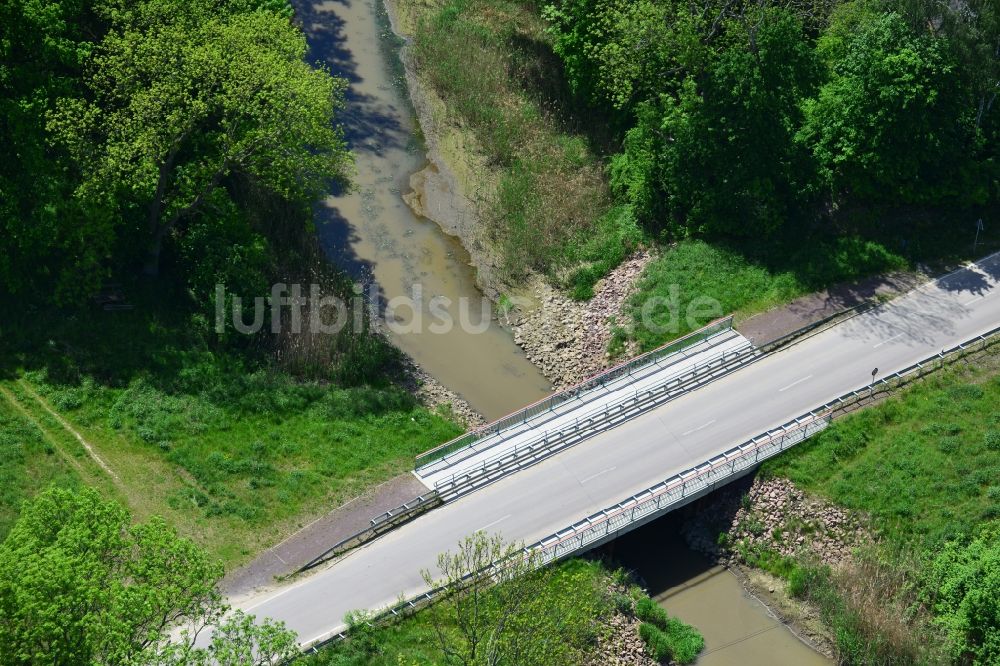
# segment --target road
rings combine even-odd
[[[632,373],[617,377],[581,393],[577,397],[515,425],[417,469],[414,474],[430,490],[434,490],[438,482],[482,466],[485,462],[508,453],[545,435],[574,430],[577,419],[585,419],[594,413],[600,413],[606,406],[626,400],[639,393],[655,389],[687,376],[697,368],[716,367],[713,363],[742,351],[747,353],[747,360],[755,356],[752,344],[735,330],[729,329],[717,333],[678,352],[643,367],[636,368]]]
[[[234,604],[255,614],[285,621],[305,645],[324,639],[342,628],[344,614],[351,609],[378,609],[425,590],[420,569],[435,569],[436,556],[476,530],[498,532],[510,540],[531,543],[844,393],[867,385],[875,366],[883,376],[997,326],[1000,321],[1000,255],[995,255],[791,346],[563,452],[427,514],[348,555],[324,569],[289,586]]]

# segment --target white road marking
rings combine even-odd
[[[510,514],[506,514],[500,518],[491,522],[475,531],[480,533],[480,531],[485,532],[488,528],[492,527],[506,519],[512,516]]]
[[[979,301],[989,297],[993,295],[994,291],[990,291],[989,293],[983,294],[973,298],[970,300],[962,304],[964,306],[968,306]]]
[[[811,374],[790,384],[780,389],[779,388],[779,392],[783,392],[795,386],[812,378],[814,376]]]
[[[608,472],[615,470],[618,466],[613,466],[606,469],[600,471],[585,478],[579,481],[583,484]]]
[[[873,349],[876,349],[907,334],[904,332],[898,334],[879,343],[873,346]]]
[[[716,422],[716,419],[712,419],[712,420],[700,426],[684,432],[683,431],[682,436],[686,436],[693,433],[701,430],[711,425]]]

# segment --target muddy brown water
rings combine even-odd
[[[679,532],[680,519],[674,513],[668,515],[623,536],[600,549],[598,553],[613,563],[634,572],[654,599],[670,614],[697,628],[705,639],[705,648],[697,660],[697,666],[829,666],[833,662],[801,641],[758,600],[747,593],[734,574],[722,567],[713,565],[704,557],[688,548]]]
[[[417,135],[412,108],[404,90],[384,11],[378,0],[328,0],[313,2],[297,0],[293,4],[307,36],[311,58],[348,80],[347,106],[341,116],[346,136],[356,160],[355,189],[328,197],[317,212],[317,230],[326,253],[371,293],[385,316],[388,333],[395,344],[437,380],[460,395],[487,419],[496,419],[548,394],[552,386],[514,343],[511,333],[490,316],[490,304],[476,287],[474,270],[462,245],[432,221],[416,216],[401,197],[409,190],[409,177],[427,164]],[[413,309],[403,301],[411,299],[420,305]],[[447,329],[445,311],[453,324]]]

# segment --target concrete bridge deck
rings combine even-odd
[[[362,547],[289,586],[237,602],[237,606],[256,614],[283,620],[309,645],[342,630],[344,613],[354,609],[379,609],[395,603],[400,595],[413,596],[425,591],[420,569],[434,569],[437,554],[453,547],[459,540],[476,531],[498,532],[511,541],[535,542],[707,460],[847,392],[867,386],[874,368],[883,376],[995,328],[1000,322],[1000,255],[995,255],[759,360],[708,384],[431,512]]]

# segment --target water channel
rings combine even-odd
[[[381,303],[413,295],[414,284],[422,290],[423,331],[392,334],[393,342],[440,382],[459,394],[488,419],[500,417],[550,392],[550,385],[515,344],[509,332],[493,320],[484,321],[474,272],[464,247],[435,223],[414,214],[401,198],[409,189],[409,176],[426,166],[412,112],[389,39],[381,0],[294,0],[293,4],[309,40],[310,58],[348,80],[347,108],[341,117],[356,163],[355,190],[328,197],[317,212],[318,233],[330,259],[350,272],[359,283],[377,285]],[[706,637],[706,652],[697,662],[705,666],[766,666],[828,664],[827,660],[808,648],[768,613],[760,602],[748,596],[732,574],[701,561],[661,520],[616,541],[611,547],[613,559],[638,572],[665,609],[697,627]],[[448,310],[456,324],[447,334],[430,331],[430,298],[444,296],[452,302]],[[398,323],[414,325],[417,315],[406,309],[395,314]],[[462,302],[469,303],[466,326],[461,326]]]
[[[670,614],[697,628],[705,638],[705,648],[697,662],[698,666],[830,666],[831,661],[802,642],[757,599],[746,592],[740,580],[730,571],[721,566],[711,564],[704,556],[688,548],[679,530],[681,520],[677,514],[668,514],[602,547],[598,553],[609,561],[635,573],[653,598]]]
[[[294,1],[309,42],[311,58],[350,82],[342,124],[356,161],[355,190],[327,198],[317,214],[317,229],[328,256],[362,285],[377,284],[379,303],[392,306],[417,294],[418,311],[405,305],[392,309],[389,332],[393,342],[433,377],[460,395],[488,419],[496,419],[549,393],[550,384],[514,343],[511,333],[489,317],[490,306],[476,286],[474,270],[462,245],[432,221],[416,216],[401,198],[409,189],[409,177],[427,164],[415,128],[414,116],[393,56],[388,53],[393,41],[385,39],[386,22],[383,8],[374,4],[377,0]],[[450,331],[440,333],[442,319],[430,311],[433,304],[448,311],[453,325]]]

